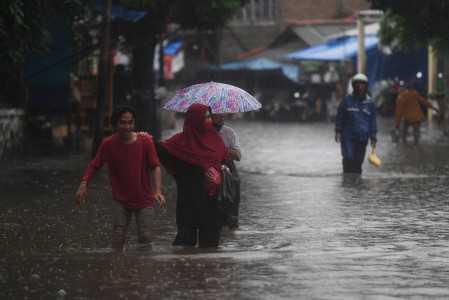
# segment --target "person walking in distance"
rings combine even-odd
[[[370,141],[372,148],[376,146],[377,139],[376,108],[374,102],[367,96],[368,88],[368,78],[363,74],[358,73],[352,79],[352,83],[353,90],[352,94],[346,96],[341,102],[338,109],[335,126],[335,141],[341,144],[341,151],[343,158],[343,173],[349,173],[362,174],[362,166],[365,156],[368,141]]]
[[[402,131],[400,135],[402,142],[406,143],[409,127],[413,128],[414,145],[418,145],[420,137],[420,130],[421,124],[424,119],[423,107],[429,108],[438,111],[437,109],[433,107],[432,103],[419,94],[415,86],[416,85],[413,81],[408,83],[407,88],[399,94],[396,102],[395,115],[395,125],[396,135],[399,135],[400,128],[402,123]]]

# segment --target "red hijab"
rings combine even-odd
[[[227,158],[228,152],[221,138],[213,126],[211,120],[207,123],[205,117],[207,111],[209,111],[209,107],[202,104],[192,104],[187,111],[182,132],[175,135],[160,144],[173,156],[188,163],[202,167],[206,172],[211,166],[220,171],[220,166],[222,161]]]

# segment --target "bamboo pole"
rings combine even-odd
[[[358,45],[357,66],[357,72],[360,73],[365,74],[366,67],[366,63],[365,42],[365,36],[364,25],[363,16],[359,15],[357,19],[358,40]]]
[[[428,48],[428,95],[435,95],[436,91],[437,69],[437,54],[436,49],[429,45]],[[432,116],[433,111],[432,109],[428,109],[427,117],[428,119],[428,125],[430,129],[432,126]],[[432,101],[431,97],[429,97],[429,100]]]

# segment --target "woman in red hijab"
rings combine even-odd
[[[160,160],[169,173],[173,175],[177,184],[177,204],[176,211],[177,235],[172,245],[195,246],[198,238],[199,247],[218,247],[223,217],[218,208],[216,197],[219,187],[221,163],[228,157],[228,152],[221,138],[213,127],[209,107],[201,104],[192,104],[188,110],[184,122],[183,131],[160,143],[158,150]]]

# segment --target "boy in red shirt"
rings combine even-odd
[[[114,201],[114,227],[113,246],[123,250],[126,240],[126,235],[132,216],[135,215],[138,234],[138,243],[151,244],[150,233],[150,222],[154,213],[153,208],[157,202],[160,207],[165,207],[165,198],[161,192],[161,177],[160,164],[151,135],[145,134],[139,134],[133,131],[135,123],[135,111],[130,107],[123,106],[114,112],[111,122],[116,128],[116,132],[103,140],[97,152],[95,159],[91,161],[85,171],[76,195],[76,202],[78,206],[86,200],[88,183],[105,162],[108,166],[108,172]]]

